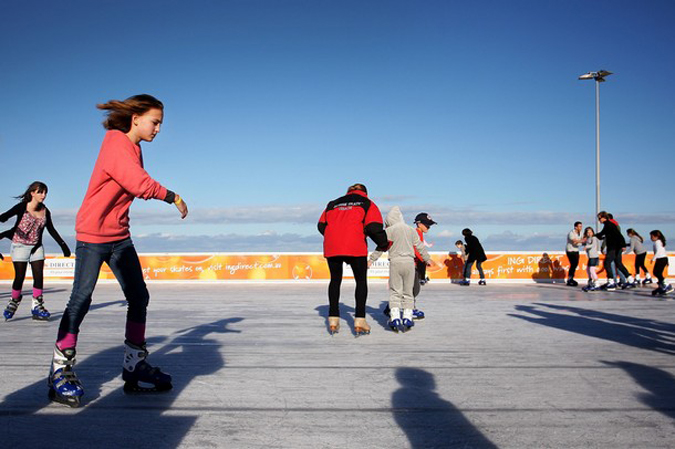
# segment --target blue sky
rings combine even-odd
[[[182,222],[174,208],[161,202],[137,200],[131,210],[132,235],[140,251],[321,251],[321,239],[314,226],[324,206],[354,182],[364,182],[383,212],[399,204],[409,222],[422,209],[438,221],[428,238],[437,250],[449,249],[464,227],[471,227],[489,250],[563,250],[564,236],[576,219],[591,222],[595,208],[595,135],[594,82],[576,80],[581,73],[604,68],[615,73],[601,87],[602,206],[618,217],[623,227],[634,227],[644,235],[656,227],[675,239],[675,202],[671,199],[675,133],[675,88],[670,80],[675,72],[675,2],[669,1],[416,1],[103,1],[32,1],[4,3],[0,17],[0,152],[4,167],[0,183],[0,209],[6,210],[32,180],[42,180],[51,187],[47,201],[60,232],[74,242],[74,216],[82,200],[104,132],[96,103],[148,92],[165,102],[164,128],[154,142],[143,145],[146,168],[153,177],[185,198],[192,214]]]

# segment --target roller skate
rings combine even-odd
[[[600,290],[600,288],[596,286],[594,282],[590,281],[586,286],[582,288],[582,291],[587,292],[595,292]]]
[[[48,321],[51,315],[44,306],[43,296],[39,295],[38,297],[34,297],[31,311],[33,320],[42,321]]]
[[[642,285],[646,285],[654,283],[653,282],[653,281],[651,277],[649,277],[647,278],[642,281]]]
[[[486,285],[486,281],[485,279],[481,279],[480,281],[479,279],[478,285],[484,286]]]
[[[470,280],[466,279],[465,279],[458,282],[458,285],[463,286],[469,286],[470,284]]]
[[[398,308],[392,308],[391,311],[390,315],[390,319],[388,323],[389,328],[394,332],[398,333],[402,325],[402,323],[400,317],[400,309]]]
[[[160,371],[159,367],[153,367],[145,361],[149,353],[146,348],[145,344],[138,346],[133,344],[125,340],[125,352],[122,377],[125,382],[123,390],[127,393],[150,393],[167,391],[172,389],[171,376]]]
[[[340,318],[338,317],[334,317],[330,316],[329,318],[328,316],[328,330],[330,335],[333,335],[338,333],[339,332],[340,324]]]
[[[425,318],[425,313],[422,311],[418,309],[413,309],[413,320],[421,320]]]
[[[603,290],[610,291],[614,291],[618,288],[617,287],[616,283],[612,281],[613,282],[608,282],[608,283],[603,285],[602,288]]]
[[[408,331],[414,326],[413,315],[412,309],[404,309],[403,313],[402,326],[402,331],[406,332]]]
[[[72,369],[75,363],[75,357],[76,353],[75,348],[67,348],[62,351],[55,347],[50,373],[48,379],[49,392],[48,396],[50,400],[75,408],[80,406],[82,397],[84,393],[82,385]]]
[[[12,319],[22,299],[22,296],[18,296],[20,297],[16,298],[11,298],[6,308],[3,313],[4,317],[6,321]]]
[[[354,321],[354,328],[355,336],[358,337],[362,335],[366,335],[370,334],[371,329],[365,318],[355,318]]]
[[[571,286],[574,287],[578,286],[578,282],[573,279],[568,279],[568,281],[566,283],[567,286]]]

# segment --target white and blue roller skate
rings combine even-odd
[[[402,326],[402,330],[405,332],[411,329],[414,325],[413,317],[413,313],[412,309],[404,309],[403,313]]]
[[[596,286],[596,285],[593,281],[589,281],[589,282],[586,286],[582,288],[582,291],[587,292],[596,292],[602,289]]]
[[[412,314],[413,312],[413,320],[421,320],[425,318],[425,313],[419,309],[413,309]]]
[[[33,297],[33,302],[31,311],[33,320],[44,321],[48,321],[51,315],[44,306],[43,296],[39,295],[38,297]]]
[[[6,321],[12,319],[22,299],[22,296],[19,296],[19,297],[15,299],[15,298],[10,299],[6,308],[3,313],[3,315]]]
[[[652,291],[652,296],[664,296],[673,292],[673,288],[671,284],[660,283],[656,289]]]
[[[48,379],[49,392],[48,395],[50,400],[72,407],[79,407],[81,403],[81,399],[84,393],[82,385],[73,371],[73,367],[75,363],[75,357],[76,353],[75,348],[67,348],[62,351],[55,347],[50,373]]]
[[[125,352],[123,368],[124,391],[127,393],[143,393],[164,392],[172,389],[171,376],[163,372],[157,367],[153,367],[145,361],[149,353],[146,348],[145,344],[138,346],[133,344],[125,340]]]
[[[401,328],[402,324],[400,312],[400,308],[390,308],[390,319],[388,323],[389,328],[393,331],[398,333]]]

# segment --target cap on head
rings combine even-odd
[[[433,221],[430,215],[426,213],[423,212],[418,214],[415,218],[414,223],[420,223],[424,224],[428,228],[437,223]]]

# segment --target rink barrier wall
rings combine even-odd
[[[139,257],[146,281],[211,282],[229,281],[242,282],[259,282],[272,281],[293,282],[324,281],[330,278],[326,260],[321,253],[281,253],[140,253]],[[483,263],[483,269],[487,280],[502,282],[560,282],[566,280],[569,263],[564,251],[530,252],[487,252],[487,261]],[[427,269],[429,279],[457,280],[462,278],[463,262],[458,255],[439,252],[430,252],[431,258],[437,264]],[[75,257],[66,258],[55,255],[47,255],[44,272],[46,281],[71,281],[74,275]],[[369,279],[387,279],[389,264],[386,253],[369,269]],[[10,257],[5,257],[5,261],[0,261],[0,281],[12,281],[14,272]],[[583,280],[587,279],[586,269],[587,259],[585,254],[581,254],[579,264],[574,279]],[[109,267],[104,263],[98,279],[102,281],[115,279]],[[633,273],[634,254],[623,256],[624,265]],[[669,252],[669,263],[668,275],[675,273],[675,253]],[[350,267],[345,265],[345,278],[353,277]],[[651,254],[648,254],[646,264],[648,269],[652,272]],[[478,279],[478,272],[474,264],[471,278]],[[27,278],[33,277],[29,267]],[[601,272],[599,277],[604,278],[605,274]]]

